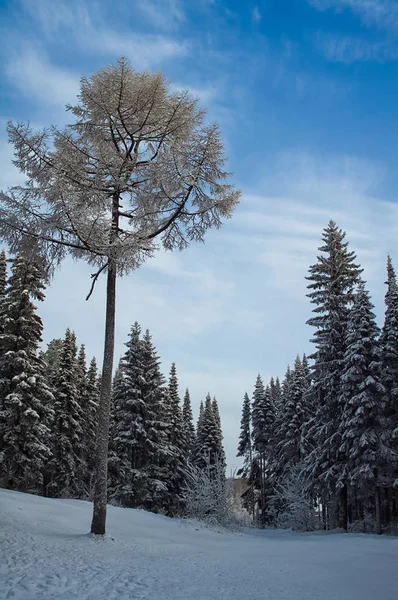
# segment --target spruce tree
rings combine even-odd
[[[114,445],[116,457],[116,468],[119,474],[113,494],[114,498],[123,505],[155,511],[166,510],[169,499],[168,478],[168,462],[174,454],[168,445],[168,425],[164,420],[168,392],[164,378],[160,371],[160,361],[148,330],[141,340],[141,328],[136,322],[131,329],[126,352],[120,363],[120,372],[114,388]]]
[[[5,318],[6,316],[3,305],[6,290],[7,280],[7,260],[5,251],[3,250],[0,254],[0,333],[2,333],[4,329]],[[0,347],[0,353],[1,351],[1,345]]]
[[[267,469],[273,454],[272,447],[273,443],[275,415],[271,400],[271,395],[269,386],[265,389],[260,375],[258,375],[256,381],[253,395],[252,412],[252,436],[253,444],[255,469],[258,474],[257,485],[260,491],[260,504],[262,525],[266,520],[266,497],[268,484],[267,477]]]
[[[195,464],[202,469],[208,469],[210,474],[216,465],[225,466],[222,443],[220,436],[220,428],[217,422],[217,418],[214,413],[211,396],[207,394],[203,412],[199,417],[196,450],[194,458]]]
[[[63,341],[60,337],[52,340],[48,343],[46,351],[41,352],[41,358],[43,359],[45,367],[45,375],[50,386],[53,387],[58,377],[63,346]]]
[[[55,419],[53,431],[53,457],[50,464],[50,474],[51,480],[47,490],[50,495],[61,497],[80,497],[82,493],[82,479],[84,451],[83,412],[79,400],[79,396],[76,365],[76,335],[68,328],[65,335],[57,380],[54,386],[55,403],[54,401]]]
[[[395,492],[394,487],[398,482],[397,472],[398,462],[398,287],[394,269],[390,257],[388,257],[387,266],[387,290],[385,298],[386,308],[384,323],[380,339],[382,370],[382,382],[386,389],[385,422],[383,439],[387,448],[391,450],[386,476],[388,489],[390,518],[397,518],[396,502],[394,500]]]
[[[5,250],[2,250],[0,254],[0,297],[3,297],[5,295],[7,282],[7,259]]]
[[[168,433],[168,424],[164,422],[165,408],[167,402],[168,390],[165,384],[165,379],[160,370],[160,359],[153,344],[150,332],[146,330],[142,343],[143,351],[143,396],[146,413],[145,417],[146,437],[144,449],[146,465],[145,471],[146,487],[146,494],[142,507],[154,511],[167,511],[170,499],[168,486],[169,476],[168,468],[170,459],[173,455],[174,448],[170,444]]]
[[[184,431],[186,447],[186,456],[190,458],[194,446],[195,440],[195,428],[194,424],[189,391],[187,387],[185,392],[183,406],[183,417]]]
[[[187,462],[185,432],[178,388],[178,380],[175,362],[172,363],[169,380],[168,392],[164,397],[164,402],[163,417],[165,424],[165,429],[167,440],[168,449],[170,453],[167,462],[167,487],[168,497],[166,511],[171,517],[181,511],[183,504],[183,493],[186,476],[186,468]]]
[[[192,451],[191,460],[194,464],[198,465],[199,462],[201,462],[202,451],[203,441],[203,428],[204,404],[202,400],[199,409],[199,413],[197,421],[196,430],[196,434],[194,444]]]
[[[302,459],[302,438],[303,426],[307,419],[307,415],[304,407],[303,398],[308,385],[305,370],[302,362],[299,356],[296,356],[293,372],[288,371],[288,382],[285,387],[285,395],[283,409],[278,420],[276,428],[278,439],[276,446],[276,455],[279,469],[281,472],[286,471],[292,467]]]
[[[42,321],[36,313],[35,300],[40,301],[44,300],[45,278],[40,266],[27,257],[20,255],[12,261],[11,273],[5,292],[3,306],[6,317],[3,330],[0,334],[0,345],[3,351],[0,358],[0,485],[23,491],[42,491],[44,465],[51,458],[50,439],[50,430],[53,419],[53,397],[44,377],[44,365],[37,353],[43,329]]]
[[[237,457],[243,457],[243,467],[238,471],[238,475],[242,475],[244,477],[248,477],[250,474],[252,463],[252,451],[251,428],[251,406],[250,399],[247,393],[245,393],[243,401],[241,423],[241,429],[239,439]]]
[[[97,432],[97,415],[99,400],[100,386],[98,378],[98,370],[96,360],[94,356],[91,361],[86,375],[85,402],[83,407],[85,416],[85,420],[83,429],[85,460],[84,486],[91,496],[93,486],[96,436]]]
[[[214,395],[212,403],[212,409],[214,418],[216,425],[218,438],[217,442],[218,448],[217,455],[218,453],[218,459],[223,469],[226,469],[226,459],[224,447],[223,442],[223,436],[222,427],[218,403]]]
[[[112,493],[113,498],[125,506],[138,506],[139,500],[133,486],[133,470],[140,469],[144,461],[143,453],[144,439],[146,434],[144,417],[145,413],[145,407],[142,393],[143,371],[142,345],[140,340],[141,328],[136,321],[130,330],[128,342],[124,345],[128,348],[120,361],[118,370],[114,380],[112,401],[113,407],[113,428],[113,447],[115,454],[114,470],[118,473],[118,477],[113,486]]]
[[[334,497],[337,492],[336,487],[338,476],[335,463],[339,450],[339,439],[335,432],[339,431],[342,418],[341,393],[341,380],[340,376],[346,348],[346,338],[348,314],[354,298],[354,289],[360,278],[361,269],[355,262],[356,258],[355,253],[348,250],[348,244],[345,240],[345,233],[331,220],[322,235],[323,244],[319,249],[320,253],[315,264],[310,267],[309,274],[308,296],[314,305],[314,316],[308,320],[308,324],[316,329],[313,340],[317,350],[312,357],[314,361],[312,372],[311,401],[313,408],[316,412],[307,431],[307,445],[312,448],[306,458],[307,466],[306,471],[321,495]],[[341,525],[346,526],[347,491],[345,487],[341,492],[340,503],[343,507]]]
[[[340,431],[341,445],[336,460],[341,460],[337,474],[337,485],[341,487],[350,485],[360,490],[365,496],[370,491],[375,494],[375,503],[378,534],[381,533],[380,485],[388,456],[383,442],[384,430],[384,415],[386,390],[382,382],[381,355],[378,339],[379,335],[372,304],[363,283],[361,282],[348,320],[346,340],[346,347],[341,378],[342,383],[341,398],[343,413]]]

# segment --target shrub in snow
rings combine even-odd
[[[272,501],[275,517],[275,523],[278,527],[291,529],[299,531],[311,531],[317,529],[317,523],[314,502],[308,490],[307,482],[302,474],[302,465],[298,464],[290,468],[276,485]]]
[[[212,525],[219,525],[229,528],[235,528],[246,525],[250,519],[246,519],[246,511],[240,506],[238,506],[233,494],[232,485],[232,480],[226,479],[223,461],[216,460],[215,464],[209,464],[204,468],[200,468],[194,465],[188,465],[186,472],[185,501],[185,516],[189,518],[194,518],[203,521]]]

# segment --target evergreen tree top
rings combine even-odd
[[[2,250],[0,254],[0,297],[4,295],[6,290],[7,278],[7,261],[6,254],[5,250]]]
[[[388,308],[390,301],[390,297],[392,293],[397,287],[397,282],[395,270],[390,255],[387,255],[387,280],[385,283],[387,286],[387,290],[385,296],[385,303]]]

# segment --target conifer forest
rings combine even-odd
[[[0,155],[0,600],[398,600],[398,181],[396,141],[398,137],[398,0],[5,0],[0,3],[1,42]]]
[[[364,532],[396,532],[398,501],[398,285],[392,260],[387,256],[386,277],[380,272],[380,281],[386,280],[384,324],[379,330],[358,260],[339,226],[331,220],[324,230],[317,260],[308,270],[307,283],[313,351],[309,357],[299,352],[282,377],[279,373],[265,383],[259,373],[252,392],[244,393],[237,453],[243,464],[234,478],[228,476],[223,445],[222,420],[215,395],[191,399],[189,389],[180,390],[177,366],[173,363],[169,374],[164,374],[152,335],[135,321],[126,335],[125,352],[119,361],[113,377],[110,418],[107,486],[108,502],[122,507],[139,508],[169,516],[200,515],[207,519],[218,512],[224,498],[226,512],[230,511],[233,496],[230,483],[242,479],[237,501],[248,522],[257,527],[292,527],[299,530],[336,529]],[[70,325],[62,339],[54,339],[44,348],[41,343],[44,325],[39,315],[48,281],[43,265],[23,253],[7,257],[4,250],[0,257],[0,381],[1,399],[0,422],[0,487],[56,498],[92,499],[100,383],[96,357],[86,357],[84,342]]]

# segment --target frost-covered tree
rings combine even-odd
[[[3,306],[3,302],[6,290],[7,280],[7,262],[6,253],[3,249],[0,254],[0,334],[3,330],[5,316]]]
[[[93,486],[94,465],[96,436],[97,430],[97,416],[100,388],[98,377],[98,371],[96,359],[93,357],[89,365],[86,376],[86,383],[84,392],[82,408],[84,413],[83,430],[84,452],[84,487],[91,497]]]
[[[230,217],[240,195],[227,181],[226,160],[218,126],[205,124],[205,113],[187,92],[171,92],[163,74],[136,73],[124,58],[114,66],[109,66],[90,77],[82,77],[78,105],[67,107],[71,115],[70,124],[63,130],[52,128],[34,133],[28,124],[8,124],[9,139],[15,149],[15,164],[27,178],[27,185],[14,187],[0,195],[0,237],[9,244],[12,252],[37,244],[49,264],[56,265],[68,253],[95,266],[97,270],[93,277],[93,285],[102,272],[107,272],[107,298],[104,354],[100,403],[98,414],[99,424],[92,533],[105,533],[107,490],[107,466],[110,398],[112,382],[115,318],[116,278],[133,270],[162,246],[168,249],[183,249],[193,241],[203,241],[208,228],[221,226],[223,219]]]
[[[167,514],[172,515],[176,514],[181,511],[183,503],[183,497],[187,463],[185,431],[182,412],[180,404],[177,373],[175,363],[172,363],[169,379],[168,392],[164,396],[163,402],[164,404],[162,416],[165,424],[165,430],[168,448],[170,454],[167,460],[167,489],[168,493],[167,508]]]
[[[384,430],[384,439],[387,447],[391,448],[393,454],[390,458],[388,472],[388,478],[390,515],[396,517],[397,513],[396,504],[394,500],[395,492],[393,488],[397,485],[398,453],[398,288],[394,269],[390,257],[388,257],[387,268],[387,290],[385,298],[386,308],[384,324],[380,338],[382,369],[382,382],[386,389],[385,421]]]
[[[280,383],[279,376],[275,379],[271,376],[269,387],[270,385],[271,398],[274,409],[276,414],[281,410],[282,400],[282,388]]]
[[[83,420],[83,412],[80,403],[76,374],[76,336],[68,327],[66,331],[60,361],[60,366],[57,379],[54,385],[54,405],[55,419],[52,431],[52,444],[53,456],[49,464],[49,471],[51,480],[47,487],[47,493],[52,496],[79,497],[82,493],[82,482],[84,449],[83,430],[82,424]]]
[[[76,381],[79,395],[83,396],[86,394],[87,382],[87,364],[86,353],[84,344],[81,344],[77,357],[76,364]]]
[[[340,402],[341,396],[341,372],[346,346],[346,338],[348,314],[354,298],[354,289],[360,278],[361,270],[355,262],[355,252],[349,251],[344,232],[331,220],[322,235],[323,244],[319,249],[320,253],[315,264],[310,267],[308,278],[309,282],[307,295],[315,306],[313,310],[314,316],[308,320],[308,324],[315,328],[313,340],[316,350],[313,356],[314,362],[312,373],[311,402],[315,414],[307,431],[307,445],[311,450],[306,458],[307,472],[321,494],[335,494],[338,475],[335,466],[335,458],[338,454],[340,445],[339,433],[343,407]],[[342,512],[342,526],[346,524],[346,509],[347,503],[346,488],[341,490],[340,504],[345,508]]]
[[[145,407],[142,392],[143,369],[142,345],[140,340],[141,330],[140,326],[136,321],[130,331],[128,340],[126,344],[127,349],[120,361],[118,370],[114,383],[113,392],[114,420],[113,443],[116,459],[115,468],[119,474],[116,487],[113,491],[113,497],[126,506],[134,505],[131,476],[131,471],[139,467],[143,461],[142,453],[144,444],[145,428]]]
[[[277,421],[277,425],[275,428],[277,438],[276,447],[276,460],[278,465],[278,469],[282,471],[288,470],[300,461],[302,457],[302,440],[303,426],[308,417],[304,402],[304,398],[308,385],[305,368],[299,356],[297,356],[294,365],[294,370],[288,374],[289,383],[285,385],[285,396],[282,410]]]
[[[183,404],[183,416],[184,432],[186,447],[186,453],[187,457],[190,457],[194,446],[195,440],[195,426],[193,421],[193,417],[190,396],[188,387],[185,392]]]
[[[374,492],[376,513],[377,531],[381,534],[381,502],[380,489],[386,465],[391,453],[384,443],[384,417],[386,390],[381,379],[381,354],[378,340],[379,330],[376,324],[372,304],[363,282],[361,281],[348,320],[346,340],[346,347],[341,378],[342,382],[341,401],[343,408],[341,427],[341,446],[335,458],[337,469],[337,486],[342,487],[350,485],[365,493]],[[342,465],[337,464],[340,458]]]
[[[118,473],[116,488],[113,493],[114,499],[126,506],[142,508],[153,511],[166,510],[168,498],[167,480],[168,476],[168,461],[174,455],[168,446],[167,427],[164,418],[167,391],[164,378],[160,371],[160,361],[148,330],[141,340],[141,328],[136,322],[131,329],[125,355],[120,362],[118,378],[115,382],[114,395],[114,436],[113,443],[116,456],[116,469]]]
[[[7,259],[5,250],[2,250],[0,254],[0,297],[3,297],[5,295],[7,282]]]
[[[63,341],[61,338],[55,338],[49,342],[45,351],[40,354],[44,362],[45,368],[45,375],[50,386],[54,385],[56,380],[57,380],[60,363],[61,355],[62,355]]]
[[[252,463],[252,451],[251,428],[251,404],[250,399],[247,393],[245,393],[243,401],[241,423],[241,428],[238,446],[237,457],[243,457],[243,467],[238,471],[238,475],[242,475],[244,477],[248,477],[250,474]]]
[[[269,386],[265,388],[260,375],[258,375],[256,381],[253,394],[252,411],[252,439],[254,455],[253,476],[257,473],[257,485],[260,491],[260,505],[263,525],[265,521],[266,494],[267,484],[267,468],[272,457],[273,431],[275,416],[271,400],[271,395]]]
[[[199,417],[194,457],[193,458],[195,465],[203,469],[211,469],[217,464],[224,464],[225,469],[225,457],[220,434],[220,428],[217,422],[217,418],[214,413],[212,401],[210,394],[207,394],[205,403],[202,414]]]
[[[51,458],[50,438],[53,416],[52,404],[53,397],[45,379],[43,362],[38,355],[38,349],[43,329],[41,318],[37,315],[34,301],[43,301],[45,288],[43,272],[39,264],[22,254],[12,260],[11,274],[5,292],[3,304],[5,318],[3,330],[0,334],[0,344],[2,351],[0,358],[0,485],[23,491],[42,491],[43,480],[42,475],[44,465]]]
[[[218,461],[226,467],[226,459],[224,447],[223,442],[223,436],[222,427],[218,403],[214,395],[212,402],[212,410],[217,430],[218,440],[217,442],[218,446]]]

